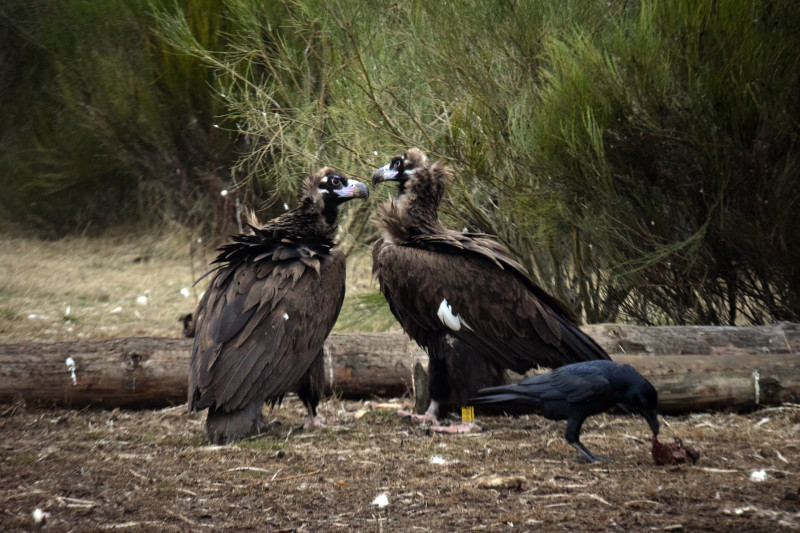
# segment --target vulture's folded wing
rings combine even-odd
[[[537,365],[553,367],[580,361],[609,358],[604,350],[577,328],[573,315],[565,307],[533,283],[521,267],[501,252],[501,245],[490,247],[454,232],[443,236],[427,236],[411,245],[396,245],[383,243],[375,248],[375,257],[379,266],[376,273],[392,310],[408,333],[419,342],[427,335],[445,331],[492,359],[517,372],[523,372]]]
[[[220,269],[217,273],[198,308],[198,324],[202,325],[196,334],[191,365],[189,392],[190,407],[197,409],[212,406],[228,411],[241,408],[256,399],[282,396],[307,371],[338,317],[344,296],[345,262],[343,254],[335,250],[328,255],[310,258],[282,251],[280,261],[266,255],[258,261],[247,261]]]

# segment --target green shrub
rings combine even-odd
[[[139,198],[138,213],[180,189],[173,210],[194,221],[213,211],[223,221],[231,218],[216,195],[223,186],[238,186],[239,198],[271,217],[292,202],[298,180],[312,168],[330,164],[364,179],[402,150],[414,144],[457,168],[442,215],[450,226],[495,234],[515,252],[543,286],[571,304],[588,321],[629,320],[645,323],[742,323],[800,319],[800,218],[796,214],[800,193],[798,141],[800,42],[792,23],[800,18],[800,4],[733,0],[510,2],[504,0],[449,2],[333,2],[325,0],[235,0],[180,7],[166,2],[142,11],[140,3],[75,3],[76,10],[40,7],[34,14],[82,17],[58,44],[41,45],[43,37],[19,22],[19,0],[0,13],[14,24],[13,50],[42,68],[24,78],[39,90],[30,93],[30,131],[16,144],[2,135],[3,148],[13,146],[14,173],[2,172],[0,180],[15,180],[14,195],[46,203],[39,212],[70,207],[47,201],[54,194],[73,200],[88,191],[86,205],[126,204],[132,190]],[[342,234],[347,247],[361,246],[375,238],[370,211],[391,189],[385,186],[368,202],[347,213]],[[107,21],[99,5],[114,9],[136,24]],[[39,49],[70,51],[62,63]]]

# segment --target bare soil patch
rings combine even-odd
[[[321,404],[321,413],[334,428],[310,431],[299,430],[305,413],[296,398],[288,398],[283,407],[267,414],[282,423],[266,433],[230,447],[205,446],[204,413],[187,414],[185,405],[156,411],[67,410],[17,404],[0,406],[0,531],[36,530],[32,512],[39,508],[45,515],[42,531],[377,531],[779,531],[800,529],[800,408],[791,405],[743,415],[720,413],[665,418],[661,441],[669,443],[676,436],[703,453],[697,466],[658,467],[652,463],[647,425],[638,417],[607,415],[586,422],[582,440],[592,451],[611,460],[599,465],[579,464],[563,437],[564,423],[552,423],[535,416],[516,418],[483,418],[484,433],[460,436],[432,434],[366,402],[332,400]],[[71,238],[53,242],[0,237],[0,342],[49,342],[134,336],[179,336],[179,315],[193,309],[201,287],[190,287],[212,254],[199,250],[189,253],[188,240],[121,236],[98,239]],[[349,262],[348,296],[337,331],[365,331],[363,324],[397,327],[389,315],[374,320],[385,306],[370,283],[367,255]],[[510,488],[480,488],[494,476],[522,479]],[[371,503],[384,493],[389,504],[382,508]],[[751,481],[751,473],[763,471],[764,481]]]
[[[800,480],[796,469],[800,456],[800,408],[791,405],[744,415],[718,413],[665,418],[662,441],[678,437],[703,453],[697,466],[657,467],[652,462],[646,424],[639,417],[604,415],[587,420],[582,441],[594,452],[610,459],[605,464],[576,463],[574,450],[561,438],[565,426],[535,416],[483,418],[484,433],[459,436],[433,434],[368,403],[333,400],[322,404],[321,414],[337,427],[308,431],[299,429],[304,410],[297,400],[289,397],[282,408],[266,414],[281,422],[268,432],[234,445],[213,448],[204,444],[203,414],[187,414],[184,405],[157,411],[119,411],[43,409],[14,405],[0,406],[0,530],[28,530],[34,526],[33,511],[39,507],[46,515],[44,531],[184,531],[188,530],[307,531],[784,531],[800,529]],[[523,478],[520,486],[481,489],[482,481],[495,476]],[[372,502],[383,493],[389,504],[382,508]],[[764,481],[751,481],[752,473],[764,470]]]

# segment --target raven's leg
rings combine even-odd
[[[322,348],[306,373],[302,376],[297,385],[297,392],[298,396],[306,408],[308,416],[303,428],[309,429],[315,427],[325,427],[325,424],[317,417],[317,406],[324,390],[324,352]]]
[[[600,460],[587,449],[579,440],[581,427],[587,416],[583,414],[578,414],[580,415],[568,417],[567,426],[564,437],[570,445],[580,452],[579,459],[590,463],[599,462]]]
[[[601,461],[587,449],[583,444],[578,441],[574,442],[568,442],[572,446],[582,454],[578,456],[579,460],[583,459],[587,462],[592,463]]]

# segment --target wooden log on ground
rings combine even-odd
[[[581,329],[594,339],[610,354],[696,355],[701,354],[800,353],[800,324],[784,322],[770,325],[741,327],[719,326],[662,326],[656,327],[613,324],[596,324],[584,326]]]
[[[82,407],[87,406],[144,408],[180,404],[187,400],[188,366],[192,341],[187,339],[133,337],[101,341],[30,344],[0,344],[0,401],[6,402],[21,399],[27,402],[40,402],[69,407]]]
[[[800,325],[782,324],[753,328],[645,328],[613,325],[586,326],[585,330],[609,350],[613,359],[633,365],[659,389],[661,412],[670,413],[719,409],[745,410],[757,406],[800,401]],[[190,339],[127,338],[104,341],[45,344],[0,344],[0,402],[10,402],[18,399],[74,407],[82,406],[140,408],[174,405],[185,402],[191,344]],[[401,332],[332,335],[326,343],[326,370],[329,389],[345,397],[358,398],[399,396],[412,391],[412,370],[417,362],[427,366],[427,355]],[[688,339],[687,345],[701,354],[687,354],[680,339]],[[74,362],[74,372],[67,364],[70,359]],[[665,346],[674,350],[666,353]]]

